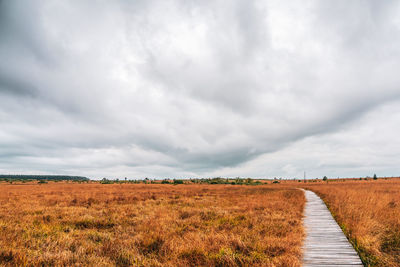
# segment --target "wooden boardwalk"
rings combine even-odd
[[[304,224],[306,231],[306,238],[303,247],[304,254],[303,259],[303,266],[363,266],[363,265],[357,253],[347,239],[341,229],[333,218],[323,201],[313,192],[305,190],[306,201]]]

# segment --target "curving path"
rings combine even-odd
[[[341,229],[333,218],[330,212],[323,201],[313,192],[304,189],[306,200],[304,224],[306,231],[306,238],[303,247],[304,254],[303,259],[303,266],[363,266],[363,265],[357,253],[347,239]]]

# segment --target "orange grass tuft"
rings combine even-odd
[[[276,188],[272,186],[189,185],[143,185],[121,184],[103,185],[95,183],[86,184],[51,183],[40,185],[14,185],[0,184],[0,265],[68,266],[75,265],[106,266],[284,266],[301,266],[301,245],[303,233],[301,220],[305,200],[302,191],[286,188]]]

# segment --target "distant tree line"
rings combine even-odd
[[[0,173],[0,180],[8,180],[6,181],[15,180],[38,180],[59,181],[64,180],[77,181],[89,181],[89,178],[80,176],[57,175],[1,175]]]
[[[241,185],[256,185],[263,184],[259,181],[251,178],[238,178],[240,177],[234,178],[225,178],[217,177],[215,178],[211,178],[195,179],[191,179],[191,182],[195,183],[206,184],[222,184]]]
[[[268,183],[265,181],[262,182],[258,180],[250,178],[224,178],[218,177],[216,178],[201,178],[183,179],[185,180],[179,179],[171,179],[155,180],[157,179],[152,180],[147,178],[141,179],[130,180],[126,178],[124,180],[116,179],[110,179],[104,178],[99,181],[102,184],[116,184],[116,183],[120,184],[124,183],[137,184],[171,184],[175,185],[182,184],[220,184],[243,185],[259,185]],[[279,181],[274,181],[274,183],[279,183]]]
[[[197,184],[221,184],[242,185],[258,185],[266,183],[266,182],[263,183],[258,180],[257,180],[250,178],[225,178],[217,177],[215,178],[205,178],[189,179],[184,181],[182,180],[174,180],[170,181],[166,179],[161,182],[167,184],[169,183],[176,184],[188,183]]]

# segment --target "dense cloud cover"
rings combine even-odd
[[[400,175],[400,140],[397,136],[400,129],[400,7],[399,1],[238,1],[146,0],[124,1],[54,1],[2,0],[0,6],[0,173],[32,173],[85,175],[91,177],[168,177],[213,176],[300,177],[304,169],[312,176],[333,176]]]

